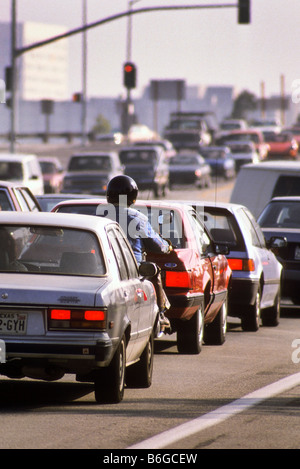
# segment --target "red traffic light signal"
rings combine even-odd
[[[238,3],[238,23],[241,24],[249,24],[250,22],[250,0],[239,0]]]
[[[130,62],[126,62],[123,67],[123,71],[124,85],[127,89],[131,89],[136,87],[136,67],[134,63]]]
[[[82,94],[80,93],[74,93],[72,96],[72,101],[75,102],[81,102],[82,100]]]

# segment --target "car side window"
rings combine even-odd
[[[26,211],[24,212],[30,211],[29,207],[23,195],[19,189],[15,189],[15,194],[20,206],[21,206],[22,211]]]
[[[254,217],[249,210],[245,210],[245,212],[250,221],[253,226],[260,243],[261,247],[266,247],[265,239],[261,229],[259,225]]]
[[[137,278],[138,276],[138,271],[137,264],[135,260],[134,256],[129,247],[125,239],[119,234],[118,240],[126,261],[128,272],[129,278]]]
[[[20,188],[20,191],[22,195],[26,201],[29,207],[30,211],[39,211],[39,209],[34,200],[31,196],[27,189],[25,188]]]
[[[120,246],[117,239],[118,235],[114,229],[110,228],[107,232],[108,237],[115,257],[118,267],[121,280],[125,280],[129,278],[127,269],[124,256],[123,254]]]
[[[245,209],[240,209],[240,213],[241,219],[245,229],[244,231],[246,235],[250,236],[250,239],[253,245],[257,247],[261,247],[261,244],[257,234],[252,223],[244,210]]]
[[[211,241],[204,228],[196,218],[195,214],[190,213],[190,219],[193,226],[194,231],[197,244],[200,254],[203,255],[207,252],[207,250],[211,243]]]
[[[7,211],[11,211],[13,210],[12,205],[7,194],[5,190],[0,190],[0,210]]]

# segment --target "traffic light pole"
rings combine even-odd
[[[12,0],[11,9],[11,60],[11,102],[10,125],[10,152],[13,153],[15,152],[15,137],[16,129],[15,131],[16,111],[16,92],[17,88],[16,83],[16,71],[17,73],[16,64],[16,56],[15,52],[16,48],[16,0]]]

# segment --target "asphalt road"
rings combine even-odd
[[[106,462],[103,458],[127,453],[126,449],[131,448],[130,455],[138,455],[137,448],[148,448],[148,455],[153,450],[161,449],[161,453],[172,449],[183,454],[188,450],[195,454],[202,449],[295,449],[300,447],[300,332],[299,324],[300,308],[284,308],[279,326],[275,328],[261,327],[257,333],[243,332],[238,320],[231,318],[225,343],[221,346],[205,346],[199,355],[180,355],[177,351],[175,336],[168,336],[155,342],[153,385],[148,389],[126,389],[124,399],[119,405],[100,405],[94,400],[93,385],[77,383],[70,374],[57,382],[0,379],[0,449],[100,449],[98,462]],[[198,200],[228,200],[232,184],[219,181],[217,187],[202,191],[192,191],[179,188],[169,194],[173,199]]]

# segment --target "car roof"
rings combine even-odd
[[[292,202],[290,201],[300,202],[300,196],[282,196],[278,197],[275,197],[270,200],[269,203],[279,201],[285,201]]]
[[[193,203],[178,202],[171,200],[160,201],[156,200],[144,200],[139,200],[133,205],[130,207],[134,208],[139,205],[151,205],[156,207],[160,207],[177,208],[181,210],[183,209],[184,205],[191,207]],[[109,204],[104,198],[90,197],[92,198],[78,199],[72,199],[63,201],[57,204],[54,208],[58,206],[71,205],[83,205],[92,204],[96,205],[101,204]]]
[[[281,160],[277,161],[265,161],[260,163],[248,164],[242,166],[240,171],[242,171],[249,168],[252,169],[266,171],[278,171],[295,170],[295,169],[300,170],[300,161],[290,161]]]
[[[0,225],[5,224],[11,224],[36,225],[45,226],[49,225],[69,228],[80,229],[95,230],[96,227],[101,228],[113,222],[109,219],[100,217],[89,217],[85,215],[60,213],[44,212],[1,212]]]
[[[24,159],[30,158],[37,158],[37,156],[33,154],[13,153],[6,152],[8,153],[0,153],[0,162],[1,160],[8,161],[6,160],[13,161],[24,161]]]

